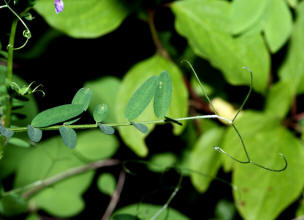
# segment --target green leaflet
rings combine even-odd
[[[159,118],[163,118],[167,113],[167,112],[169,109],[171,101],[172,93],[172,81],[170,75],[167,71],[165,71],[160,74],[157,87],[154,98],[154,111],[155,115]]]
[[[104,1],[88,0],[84,1],[80,0],[64,0],[64,10],[59,14],[54,13],[54,1],[44,0],[39,0],[35,5],[35,10],[47,21],[49,25],[67,34],[72,37],[79,38],[93,38],[101,36],[106,34],[112,31],[117,28],[124,19],[129,13],[131,9],[129,5],[120,0],[102,0]]]
[[[131,126],[132,124],[136,129],[145,134],[149,132],[149,130],[147,126],[141,123],[139,123],[131,122]]]
[[[41,140],[42,136],[42,132],[41,130],[30,125],[28,125],[28,131],[27,129],[28,136],[31,140],[31,141],[35,142],[39,142]]]
[[[188,107],[187,100],[188,94],[180,71],[176,66],[159,55],[156,55],[135,65],[125,76],[122,82],[119,90],[117,96],[115,107],[116,121],[127,121],[124,115],[125,108],[128,102],[135,91],[137,86],[142,85],[147,78],[154,76],[166,70],[169,72],[172,79],[172,98],[170,107],[167,116],[173,118],[186,117]],[[129,126],[128,127],[124,126],[118,128],[121,136],[125,143],[139,156],[147,156],[148,151],[144,140],[147,134],[142,133]],[[153,104],[152,101],[148,106],[136,120],[155,120],[157,119],[154,113]],[[185,126],[174,125],[174,134],[180,134]],[[154,125],[147,125],[150,133],[153,129]]]
[[[255,133],[248,144],[248,150],[252,160],[254,160],[268,167],[275,168],[280,168],[285,164],[278,154],[280,153],[284,154],[288,161],[288,168],[283,172],[279,173],[269,172],[251,165],[235,164],[233,175],[233,185],[237,186],[238,190],[233,191],[235,202],[240,213],[244,219],[277,219],[278,215],[282,211],[299,197],[303,189],[304,179],[303,173],[304,165],[303,159],[304,155],[303,147],[299,140],[284,128],[278,125],[271,127],[267,130]]]
[[[93,92],[93,94],[91,102],[89,107],[89,111],[90,111],[92,115],[94,111],[96,106],[101,103],[106,103],[111,111],[108,112],[107,117],[104,122],[110,122],[116,121],[115,116],[115,111],[113,111],[115,108],[115,103],[117,95],[120,85],[120,79],[117,78],[112,76],[106,76],[108,77],[103,77],[98,80],[90,81],[84,84],[86,85],[84,86],[90,88]]]
[[[155,93],[155,91],[158,85],[158,76],[151,76],[137,89],[130,99],[126,107],[125,112],[125,117],[130,121],[131,121],[137,118],[145,109],[148,105],[152,99]]]
[[[216,176],[216,174],[221,164],[221,154],[213,149],[214,146],[220,146],[222,138],[224,133],[224,129],[218,128],[214,128],[207,131],[202,134],[195,144],[195,145],[191,152],[190,157],[190,169],[200,172],[202,175],[198,174],[200,173],[192,172],[190,174],[192,183],[197,190],[202,193],[208,189],[210,183]]]
[[[109,135],[110,135],[114,134],[115,130],[113,127],[101,124],[102,123],[98,122],[98,126],[103,133]]]
[[[300,94],[304,94],[304,61],[303,63],[304,57],[304,27],[303,29],[304,23],[304,2],[302,2],[298,5],[296,13],[297,17],[293,30],[289,47],[287,57],[285,61],[279,70],[280,79],[284,81],[288,81],[292,84],[294,89],[293,93]]]
[[[108,111],[108,107],[107,104],[100,104],[96,106],[94,111],[93,113],[93,117],[96,122],[101,122],[105,120],[107,116]]]
[[[5,127],[0,124],[0,135],[1,135],[7,138],[7,139],[11,138],[14,134],[15,133],[11,130]]]
[[[112,196],[115,190],[116,186],[116,181],[114,177],[111,173],[102,173],[98,178],[97,183],[98,189],[103,193],[107,195]]]
[[[32,126],[37,128],[42,127],[46,127],[52,125],[69,120],[79,115],[84,111],[83,106],[84,105],[78,104],[66,104],[64,105],[63,105],[51,108],[39,113],[32,121],[31,124]]]
[[[92,95],[92,90],[88,88],[82,88],[79,90],[78,91],[73,98],[72,103],[73,104],[79,104],[83,105],[83,110],[86,111],[90,103]]]
[[[75,131],[71,128],[69,127],[65,127],[63,126],[59,128],[59,131],[62,137],[64,144],[70,148],[73,149],[75,148],[77,141],[77,135]]]
[[[191,47],[197,55],[207,60],[215,67],[221,70],[228,82],[234,85],[248,85],[250,81],[247,72],[242,70],[242,66],[247,66],[253,71],[253,88],[257,91],[261,93],[265,92],[269,76],[270,64],[270,57],[261,34],[256,32],[244,34],[238,37],[231,36],[229,29],[229,2],[217,0],[189,0],[187,1],[177,1],[172,4],[172,9],[176,17],[175,26],[178,33],[187,38]]]

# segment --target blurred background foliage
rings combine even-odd
[[[204,85],[219,115],[232,119],[246,95],[250,81],[249,74],[241,68],[247,65],[253,72],[253,92],[236,122],[238,128],[248,148],[248,152],[252,159],[268,167],[279,168],[284,165],[278,154],[283,153],[288,161],[288,169],[280,173],[273,173],[251,165],[237,163],[230,158],[214,150],[213,146],[219,146],[240,160],[246,159],[237,135],[232,128],[219,121],[196,120],[178,125],[149,125],[149,134],[142,134],[131,127],[121,127],[115,136],[108,136],[94,130],[80,132],[76,148],[72,150],[64,146],[57,132],[44,132],[43,142],[34,145],[23,133],[12,139],[3,150],[3,157],[0,162],[1,192],[21,187],[93,161],[112,158],[122,161],[141,160],[143,162],[127,162],[124,166],[135,175],[127,174],[123,190],[112,219],[137,219],[150,219],[162,208],[178,184],[180,175],[184,176],[180,188],[170,205],[157,219],[217,219],[221,220],[242,219],[292,219],[304,215],[303,201],[304,169],[303,133],[304,121],[304,2],[299,0],[258,0],[254,1],[236,0],[184,0],[178,1],[156,0],[143,1],[113,0],[64,0],[64,11],[58,14],[54,13],[54,0],[10,1],[10,6],[19,13],[29,6],[34,6],[23,18],[30,29],[32,37],[26,47],[14,53],[14,81],[21,85],[35,81],[44,85],[45,98],[38,94],[28,95],[29,99],[18,112],[24,116],[13,120],[14,126],[26,126],[38,112],[57,105],[68,103],[80,87],[92,88],[93,95],[89,111],[92,115],[96,104],[105,103],[109,106],[109,114],[106,122],[118,122],[127,121],[124,117],[124,109],[133,92],[149,77],[166,70],[170,73],[173,83],[172,100],[168,115],[173,118],[213,113],[204,97],[192,73],[181,61],[185,59],[192,63]],[[28,220],[54,218],[85,219],[101,219],[115,190],[121,166],[93,170],[64,180],[42,190],[28,198],[16,193],[1,196],[0,213],[6,217]],[[14,15],[5,7],[0,12],[1,27],[0,32],[0,76],[4,77],[7,56],[6,47]],[[151,104],[137,120],[155,120]],[[24,28],[19,21],[15,43],[16,47],[24,42],[22,34]],[[78,123],[95,123],[88,112]]]

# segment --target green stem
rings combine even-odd
[[[13,75],[13,54],[15,37],[18,20],[19,19],[14,19],[14,21],[12,23],[9,41],[8,50],[7,70],[6,80],[12,81]],[[10,122],[11,110],[12,106],[11,105],[11,100],[9,97],[6,102],[6,107],[5,120],[5,124],[8,128],[10,126]]]
[[[44,130],[57,130],[61,127],[63,126],[75,129],[86,129],[97,128],[98,126],[96,123],[94,124],[72,125],[57,125],[43,128],[39,128],[39,129]],[[182,121],[198,119],[212,119],[210,118],[222,120],[229,124],[233,123],[231,121],[223,117],[216,115],[201,115],[197,116],[188,117],[172,119],[178,121]],[[136,121],[136,123],[149,124],[163,124],[168,122],[164,119],[160,119],[162,120],[142,121]],[[111,123],[105,124],[104,125],[112,127],[127,126],[131,126],[131,122],[119,122],[115,123]],[[9,129],[15,132],[23,132],[27,131],[28,127],[21,127],[17,128],[11,128]]]

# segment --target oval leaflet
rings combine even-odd
[[[31,125],[36,128],[45,127],[66,121],[75,117],[79,115],[84,111],[83,106],[84,105],[78,104],[67,104],[63,105],[51,108],[39,113],[36,117],[32,120]]]

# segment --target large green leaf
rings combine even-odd
[[[215,178],[217,172],[221,164],[220,156],[221,156],[218,152],[213,149],[214,146],[219,146],[223,137],[223,129],[217,128],[213,129],[203,133],[196,143],[190,155],[190,169],[197,171],[200,173],[191,172],[191,179],[193,184],[198,191],[203,192],[207,190],[212,179]]]
[[[85,82],[85,87],[89,88],[93,91],[93,95],[89,106],[89,110],[92,114],[93,113],[97,105],[101,103],[106,103],[108,106],[109,111],[108,112],[107,117],[104,122],[110,122],[110,123],[115,121],[115,103],[117,95],[120,85],[120,81],[118,78],[114,77],[110,76],[112,77],[105,77],[101,78],[98,80],[90,81],[86,83]]]
[[[152,218],[162,207],[162,206],[155,205],[142,203],[138,203],[140,204],[135,204],[124,207],[115,212],[111,218],[111,220],[114,220],[115,215],[122,214],[129,214],[136,215],[136,217],[138,217],[142,220],[147,220]],[[190,220],[190,219],[179,212],[171,208],[169,208],[165,210],[156,218],[156,220],[160,220],[164,219],[169,220]]]
[[[77,145],[75,149],[75,151],[79,153],[84,157],[90,160],[94,160],[105,159],[110,157],[115,153],[118,148],[118,141],[116,137],[112,135],[106,135],[102,133],[97,129],[94,130],[85,132],[81,132],[78,136]]]
[[[19,164],[22,159],[30,149],[29,148],[25,148],[14,146],[10,144],[9,144],[5,146],[4,151],[4,156],[0,161],[0,171],[1,169],[0,175],[0,179],[4,179],[15,171]]]
[[[231,32],[234,34],[239,34],[247,30],[258,23],[264,16],[268,6],[269,5],[271,0],[259,0],[251,1],[237,0],[233,0],[233,1],[231,5],[230,17],[231,21]]]
[[[270,66],[270,58],[261,34],[255,32],[242,35],[238,37],[232,37],[228,31],[229,23],[228,19],[229,9],[229,4],[227,1],[213,0],[189,0],[187,1],[179,1],[172,4],[172,9],[176,16],[176,21],[175,25],[178,32],[185,37],[196,54],[210,61],[211,64],[222,71],[228,82],[235,85],[245,85],[250,83],[249,76],[247,71],[242,70],[242,66],[248,66],[252,71],[254,75],[253,88],[259,92],[264,92],[267,85],[268,77]]]
[[[252,159],[259,163],[271,168],[279,168],[283,166],[283,162],[277,154],[282,152],[286,157],[288,161],[288,168],[284,171],[280,173],[272,172],[250,165],[236,164],[233,174],[233,184],[239,188],[234,191],[234,195],[238,209],[243,217],[248,220],[255,220],[260,219],[267,220],[276,219],[279,213],[294,201],[300,194],[303,188],[304,180],[303,172],[304,166],[304,153],[303,146],[296,137],[295,137],[288,131],[280,126],[272,127],[265,131],[254,134],[248,147]]]
[[[248,148],[255,137],[261,135],[265,132],[270,130],[275,127],[276,127],[280,124],[280,120],[275,115],[269,114],[264,114],[256,112],[250,111],[245,111],[235,122],[236,126],[245,143]],[[247,161],[247,159],[244,152],[239,138],[237,134],[231,126],[225,134],[223,142],[220,146],[228,153],[241,160]],[[232,164],[236,163],[229,157],[223,154],[222,156],[223,160],[224,169],[227,171],[231,169]],[[281,158],[276,155],[273,156],[281,162]],[[252,152],[249,150],[249,154]],[[254,160],[256,158],[250,158]]]
[[[287,80],[291,82],[293,86],[296,93],[300,94],[304,93],[304,36],[304,2],[301,2],[297,9],[297,19],[294,26],[292,34],[291,41],[288,52],[287,57],[279,72],[280,78],[283,80]]]
[[[270,3],[267,13],[266,18],[264,29],[266,39],[270,48],[270,49],[273,53],[277,51],[283,46],[290,36],[291,35],[292,27],[292,15],[285,0],[271,0]],[[261,0],[266,2],[268,2],[265,0]]]
[[[31,148],[31,151],[24,156],[17,169],[15,181],[15,187],[19,187],[50,177],[74,167],[78,167],[84,165],[72,151],[70,148],[65,147],[60,137],[56,137],[44,142],[39,143],[35,148]],[[74,176],[57,183],[51,187],[46,188],[33,196],[29,201],[34,203],[37,208],[43,209],[53,215],[63,217],[68,217],[76,214],[84,208],[84,204],[82,201],[81,195],[88,187],[93,177],[93,170],[80,175]],[[82,135],[80,133],[77,148],[83,148],[92,146],[87,143],[91,141],[89,136],[84,142]]]
[[[185,117],[187,113],[187,91],[182,78],[180,71],[175,65],[158,55],[156,55],[134,66],[125,76],[117,96],[115,113],[117,121],[124,122],[122,121],[127,121],[124,115],[125,108],[130,98],[137,88],[140,85],[148,78],[154,75],[159,75],[162,71],[167,70],[170,74],[173,83],[172,88],[172,99],[170,108],[167,116],[174,118],[179,117]],[[147,134],[143,134],[132,127],[128,126],[119,127],[120,134],[124,141],[134,152],[140,156],[147,156],[148,150],[145,144],[144,139]],[[156,120],[153,109],[153,103],[151,102],[141,115],[137,119],[138,121],[145,120]],[[173,125],[175,134],[179,134],[183,130],[184,126]],[[154,125],[147,125],[149,132],[153,129]]]
[[[267,96],[265,111],[269,113],[280,118],[283,118],[288,112],[292,101],[293,95],[292,91],[291,82],[284,81],[286,82],[279,81],[279,82],[275,84],[271,87]]]
[[[265,38],[269,46],[270,50],[274,53],[278,51],[286,42],[291,34],[292,24],[292,15],[289,9],[285,0],[260,0],[252,1],[234,0],[231,5],[230,17],[231,19],[231,32],[234,34],[239,34],[243,33],[247,31],[252,31],[259,32],[263,30],[265,34]]]
[[[103,1],[95,0],[64,0],[64,10],[60,14],[56,14],[54,10],[54,0],[38,0],[35,6],[35,10],[49,23],[49,25],[73,37],[78,38],[93,38],[101,36],[110,32],[117,28],[128,14],[131,11],[128,5],[122,1],[118,0],[101,0]]]

